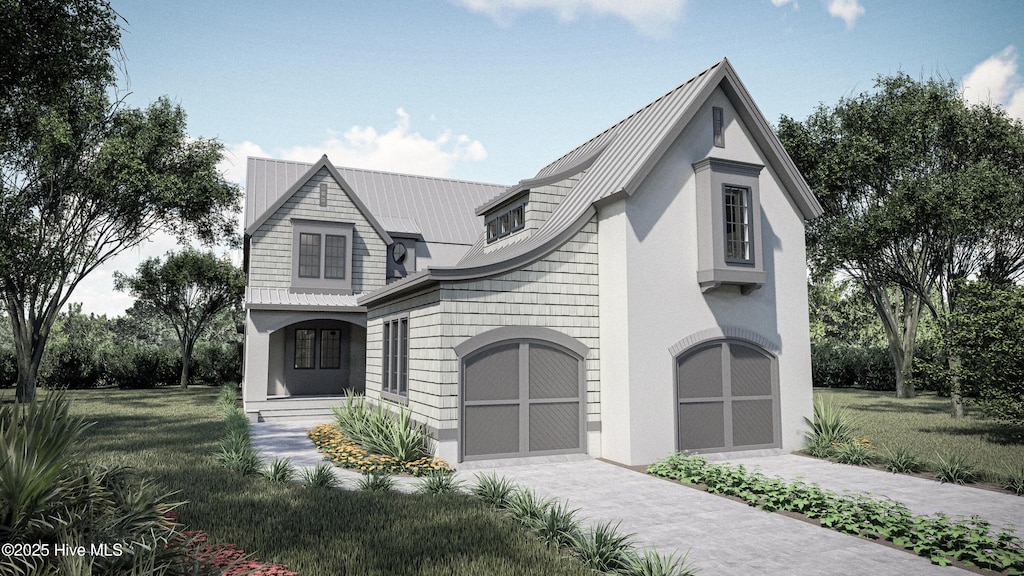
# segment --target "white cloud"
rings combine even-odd
[[[268,155],[259,145],[249,141],[245,141],[239,144],[231,145],[226,146],[220,163],[218,163],[218,170],[225,175],[226,179],[230,182],[236,183],[244,187],[245,183],[246,167],[246,160],[248,156],[261,157],[267,157]]]
[[[561,21],[572,21],[585,14],[610,15],[626,20],[642,33],[655,36],[664,35],[668,30],[681,16],[689,0],[632,0],[628,1],[616,0],[452,0],[471,10],[488,15],[502,24],[508,24],[516,13],[528,10],[543,10],[552,11]]]
[[[777,7],[781,7],[791,3],[794,9],[798,9],[799,6],[796,0],[771,0],[773,5]]]
[[[865,9],[860,5],[859,0],[827,0],[827,8],[830,15],[837,18],[844,20],[848,29],[853,27],[857,19],[865,13]]]
[[[1018,73],[1018,55],[1015,46],[1011,45],[975,66],[961,81],[965,100],[972,103],[990,103],[1002,106],[1010,116],[1024,120],[1024,81]]]
[[[327,139],[317,144],[296,146],[276,151],[272,156],[284,159],[308,162],[314,162],[326,153],[334,165],[444,177],[449,175],[457,163],[468,161],[475,162],[487,159],[487,153],[482,143],[464,134],[455,134],[450,130],[446,130],[434,138],[429,138],[411,129],[410,116],[400,107],[396,112],[398,119],[391,129],[381,132],[373,126],[353,126],[341,134],[329,130]],[[243,153],[245,147],[257,151],[264,156],[268,155],[257,145],[247,142],[231,149]]]

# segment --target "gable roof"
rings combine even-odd
[[[790,194],[805,219],[811,219],[821,214],[822,208],[728,61],[723,59],[540,170],[534,180],[545,181],[555,175],[567,177],[586,168],[585,174],[539,229],[531,236],[489,252],[473,248],[456,267],[429,268],[429,274],[406,278],[365,296],[359,301],[365,304],[411,289],[430,281],[472,279],[509,271],[541,258],[560,246],[582,228],[596,212],[598,206],[624,194],[632,195],[715,89],[721,87]],[[488,203],[491,208],[501,202]]]
[[[473,214],[474,207],[505,191],[506,187],[501,185],[339,167],[335,167],[325,155],[315,164],[291,161],[249,157],[247,163],[245,234],[251,234],[320,169],[326,167],[359,208],[390,243],[389,234],[418,236],[429,242],[471,245],[478,238],[483,221]]]

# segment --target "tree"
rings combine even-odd
[[[922,310],[927,309],[944,332],[955,306],[957,281],[979,273],[1018,274],[1024,264],[1020,227],[1024,220],[1024,188],[1022,184],[1024,150],[1021,125],[996,108],[966,105],[953,83],[934,79],[918,81],[902,74],[877,78],[876,92],[842,100],[833,108],[821,106],[803,123],[782,117],[778,135],[824,205],[826,214],[808,225],[809,256],[816,275],[829,278],[838,271],[857,281],[869,297],[883,325],[896,375],[898,397],[912,397],[913,352]],[[953,386],[954,413],[963,415],[956,382]],[[956,363],[955,351],[947,356]]]
[[[212,327],[213,321],[223,311],[240,306],[245,284],[244,272],[225,259],[219,259],[212,253],[187,249],[181,252],[168,254],[165,263],[158,259],[148,259],[140,264],[134,277],[115,272],[115,286],[117,290],[130,292],[136,299],[136,307],[147,309],[165,318],[173,327],[179,341],[182,356],[181,387],[186,388],[190,380],[192,354],[195,343],[206,330]]]
[[[163,229],[183,239],[193,235],[208,244],[232,235],[240,192],[216,170],[223,147],[219,142],[187,136],[184,110],[163,97],[145,110],[127,108],[107,95],[114,86],[120,31],[113,8],[99,0],[43,0],[36,2],[0,1],[0,39],[5,57],[0,67],[0,230],[5,240],[0,245],[0,290],[13,329],[18,366],[17,396],[20,402],[34,398],[39,363],[55,318],[81,280],[105,262]]]

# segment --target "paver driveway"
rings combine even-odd
[[[689,553],[690,561],[708,575],[862,575],[867,576],[964,575],[972,573],[959,569],[932,565],[928,560],[873,542],[839,533],[778,514],[767,513],[740,503],[584,456],[496,461],[463,464],[460,468],[461,479],[472,481],[475,474],[493,472],[536,490],[539,494],[568,501],[586,522],[621,521],[622,531],[634,533],[638,544],[655,547],[661,552]],[[1001,514],[993,523],[1024,518],[1024,499],[972,488],[942,486],[933,482],[788,455],[736,460],[749,468],[762,467],[770,476],[799,477],[837,491],[878,486],[868,491],[880,495],[897,488],[905,491],[888,494],[899,499],[917,494],[915,503],[906,502],[914,512],[927,513],[942,510],[958,515],[954,504],[971,514],[977,501],[987,503],[986,513]],[[298,466],[312,466],[321,460],[304,432],[312,423],[262,423],[253,426],[253,440],[265,460],[287,456]],[[339,471],[342,477],[358,478],[353,471]],[[937,499],[946,507],[932,510]]]

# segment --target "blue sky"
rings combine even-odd
[[[186,108],[190,135],[222,140],[229,153],[221,167],[231,179],[243,183],[246,155],[314,161],[326,152],[334,164],[507,184],[532,176],[535,171],[720,59],[727,56],[767,119],[775,124],[782,114],[803,120],[817,105],[871,90],[875,76],[902,71],[917,77],[941,76],[964,84],[967,99],[994,101],[1024,119],[1024,1],[809,0],[416,0],[277,2],[111,0],[125,21],[122,45],[126,58],[128,105],[142,107],[164,94]],[[104,266],[78,288],[71,300],[84,302],[84,311],[117,316],[132,303],[128,296],[110,292],[112,270],[132,271],[143,257],[161,255],[175,246],[162,236]]]

